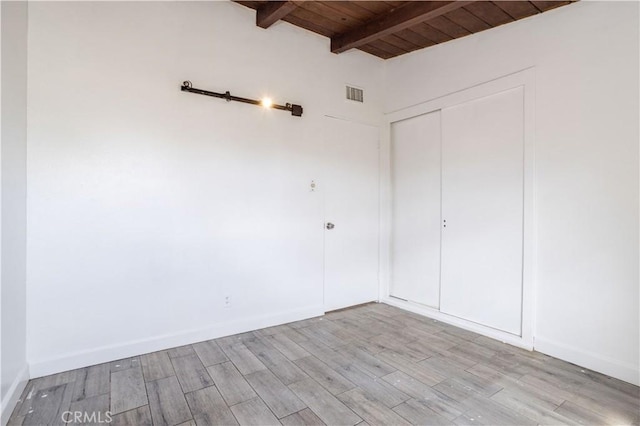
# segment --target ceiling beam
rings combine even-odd
[[[286,16],[299,6],[293,1],[269,1],[257,9],[256,18],[256,25],[262,28],[268,28],[276,22]]]
[[[359,47],[385,36],[411,27],[464,6],[473,1],[411,1],[400,7],[386,14],[381,17],[356,28],[335,36],[331,38],[331,51],[334,53],[340,53],[350,49]]]

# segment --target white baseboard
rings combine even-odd
[[[636,385],[640,386],[640,371],[637,366],[627,364],[611,358],[559,343],[550,341],[543,338],[536,337],[535,342],[535,350],[540,352],[572,363]]]
[[[34,378],[88,366],[121,359],[170,348],[273,326],[323,315],[325,310],[321,304],[274,314],[258,316],[212,325],[204,328],[189,330],[180,333],[157,336],[151,338],[128,342],[117,345],[106,346],[80,352],[70,353],[63,356],[51,359],[32,360],[29,364],[31,377]]]
[[[529,350],[533,350],[533,342],[526,341],[521,337],[456,317],[443,313],[439,310],[393,297],[382,298],[381,302],[421,315],[483,335],[517,347]]]
[[[25,365],[14,380],[7,392],[5,398],[3,398],[1,402],[0,419],[0,425],[5,426],[8,422],[10,417],[17,402],[25,388],[29,379],[29,367],[25,363]]]

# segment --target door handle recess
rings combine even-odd
[[[327,223],[326,224],[326,228],[327,230],[331,230],[336,226],[333,223],[329,222]]]

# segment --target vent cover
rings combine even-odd
[[[356,87],[348,86],[347,84],[346,89],[346,99],[357,102],[362,103],[363,103],[363,89],[361,89]]]

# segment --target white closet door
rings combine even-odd
[[[522,295],[523,216],[524,113],[522,88],[517,88],[442,110],[442,246],[441,311],[462,318],[517,335],[521,335]]]
[[[392,224],[392,275],[390,295],[436,308],[439,306],[441,213],[440,208],[441,187],[440,174],[440,111],[430,113],[391,124],[392,183],[393,199]]]

